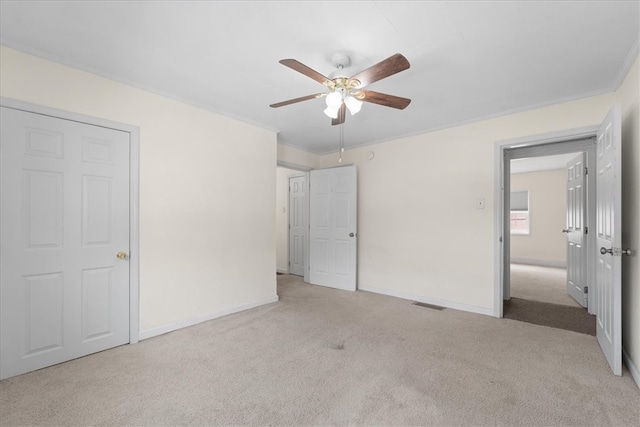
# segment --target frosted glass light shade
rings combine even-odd
[[[336,119],[338,115],[339,110],[339,106],[338,108],[327,107],[324,111],[325,114],[329,117],[333,119]]]
[[[335,91],[330,93],[326,96],[326,101],[327,107],[331,108],[336,109],[340,108],[342,101],[342,97],[341,93]]]
[[[357,114],[360,110],[362,106],[363,102],[357,99],[352,96],[348,96],[345,100],[345,103],[351,114],[353,115]]]

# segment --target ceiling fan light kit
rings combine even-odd
[[[338,70],[331,74],[336,77],[328,78],[294,59],[284,59],[278,62],[319,82],[329,89],[329,94],[316,94],[289,100],[270,105],[275,108],[325,96],[327,108],[323,112],[332,119],[332,125],[344,124],[347,108],[352,116],[356,114],[362,109],[363,101],[402,110],[411,103],[410,99],[363,89],[367,85],[405,70],[410,67],[408,60],[402,55],[398,53],[349,78],[342,75],[342,69],[350,64],[350,58],[343,54],[334,54],[332,61]]]
[[[360,84],[358,80],[339,77],[324,83],[331,91],[326,97],[327,109],[324,110],[325,114],[331,118],[336,119],[343,102],[346,106],[351,114],[354,115],[358,113],[362,106],[362,102],[355,97],[360,93],[356,91]]]
[[[326,97],[326,101],[327,107],[338,109],[340,108],[342,100],[342,95],[338,92],[333,92],[329,93]]]

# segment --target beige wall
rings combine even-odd
[[[133,125],[140,127],[140,330],[144,332],[249,304],[276,299],[275,270],[275,186],[258,184],[276,181],[276,134],[272,132],[81,71],[30,56],[2,47],[0,51],[0,88],[2,96]]]
[[[288,272],[288,222],[289,208],[288,204],[289,192],[289,175],[300,174],[301,172],[294,170],[281,167],[277,167],[277,173],[276,183],[276,267],[279,272]]]
[[[635,64],[616,93],[616,101],[621,105],[622,115],[622,176],[622,220],[623,224],[622,239],[623,248],[634,248],[634,255],[630,257],[623,257],[622,263],[623,347],[629,357],[635,365],[636,369],[640,370],[640,258],[638,254],[640,250],[640,109],[639,105],[640,95],[640,66],[637,59]]]
[[[559,266],[566,266],[566,236],[560,231],[566,227],[566,170],[560,169],[515,174],[511,174],[511,191],[529,191],[530,235],[511,234],[511,255],[512,261],[525,261],[542,265]]]
[[[296,166],[311,169],[315,169],[320,168],[321,156],[305,151],[294,148],[286,145],[278,144],[277,147],[277,161],[281,166],[290,167]]]
[[[342,161],[358,165],[359,193],[358,226],[359,230],[358,285],[385,290],[389,293],[413,295],[463,305],[465,309],[493,313],[494,273],[494,168],[493,159],[495,142],[515,138],[593,125],[601,122],[616,99],[614,94],[606,94],[520,113],[346,151]],[[337,165],[337,154],[323,156],[322,166]],[[486,199],[486,209],[476,209],[476,201],[480,198]],[[374,160],[366,160],[367,151],[375,151]]]

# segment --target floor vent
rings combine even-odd
[[[414,302],[413,305],[417,305],[418,306],[435,310],[444,310],[445,308],[445,307],[429,304],[421,302]]]

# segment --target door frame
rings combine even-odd
[[[494,295],[494,305],[493,316],[499,318],[503,317],[503,299],[510,299],[510,243],[509,222],[504,219],[508,217],[507,208],[510,204],[510,160],[517,158],[536,157],[576,152],[588,152],[588,158],[587,163],[590,170],[595,172],[595,144],[591,141],[595,140],[599,125],[584,127],[499,141],[494,144]],[[589,313],[596,308],[594,299],[596,293],[594,288],[595,252],[595,201],[596,190],[595,181],[596,174],[591,172],[588,176],[587,213],[588,217],[587,225],[593,232],[588,234],[587,241],[587,263],[590,280],[588,284],[589,288]]]
[[[304,276],[303,278],[304,282],[309,283],[309,232],[308,228],[309,222],[309,213],[310,199],[309,195],[310,185],[310,171],[315,169],[314,168],[294,163],[278,160],[276,161],[276,168],[281,167],[298,171],[306,176],[305,177],[306,192],[307,196],[305,200],[305,219],[307,226],[307,235],[305,251],[305,260]],[[290,250],[288,247],[287,254],[287,262],[290,263]],[[287,226],[287,244],[289,247],[289,229]],[[289,216],[287,211],[287,221],[289,225]],[[289,200],[289,194],[287,197],[287,205]],[[289,209],[288,205],[287,209]]]
[[[139,127],[82,114],[36,104],[5,97],[0,97],[0,106],[12,109],[96,126],[124,132],[129,134],[130,147],[129,158],[129,203],[130,232],[129,277],[129,343],[133,344],[139,342],[139,207]]]

